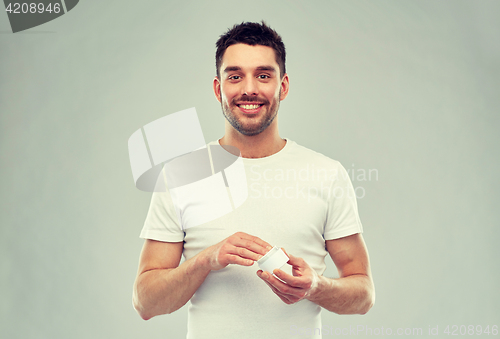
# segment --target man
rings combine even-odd
[[[189,301],[188,338],[287,338],[296,334],[306,337],[320,338],[321,319],[320,314],[321,307],[339,314],[365,314],[374,303],[374,290],[367,251],[362,236],[354,192],[346,172],[339,163],[279,136],[277,115],[280,102],[288,95],[289,79],[285,69],[285,47],[278,34],[263,23],[243,23],[235,26],[218,39],[216,57],[217,75],[213,82],[214,93],[226,118],[224,135],[217,144],[235,146],[242,152],[250,194],[244,204],[231,213],[204,225],[185,229],[179,221],[168,192],[153,194],[151,205],[141,236],[146,239],[142,252],[133,297],[134,306],[143,319],[173,312]],[[269,274],[252,266],[274,245],[282,246],[290,258],[288,265]],[[324,256],[330,254],[339,271],[340,278],[332,279],[321,276],[325,269]],[[187,260],[179,265],[182,254]]]

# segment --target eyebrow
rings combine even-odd
[[[268,71],[276,73],[276,69],[272,66],[268,66],[267,65],[263,66],[258,66],[256,69],[256,70],[261,71]],[[226,73],[236,71],[241,71],[242,69],[241,67],[237,66],[229,66],[224,69],[224,73]]]

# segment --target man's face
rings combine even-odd
[[[279,104],[288,94],[288,78],[286,74],[280,79],[280,70],[275,58],[275,51],[270,47],[258,45],[254,46],[243,44],[236,44],[228,47],[223,56],[220,71],[220,79],[216,77],[214,81],[214,93],[221,104],[223,113],[230,124],[243,135],[251,136],[259,134],[272,124],[278,112]]]

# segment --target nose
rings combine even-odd
[[[245,95],[249,96],[258,95],[258,84],[257,79],[256,79],[253,77],[247,77],[243,83],[243,91]]]

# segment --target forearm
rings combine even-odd
[[[172,313],[180,308],[189,301],[196,291],[208,275],[210,270],[204,262],[202,256],[198,255],[186,261],[176,268],[166,269],[155,269],[144,272],[138,277],[134,285],[133,302],[136,309],[143,319],[147,320],[157,315]]]
[[[372,280],[369,276],[363,275],[353,275],[342,278],[333,279],[320,276],[317,287],[313,293],[306,298],[328,310],[340,314],[365,314],[373,306],[375,299],[375,293]]]

